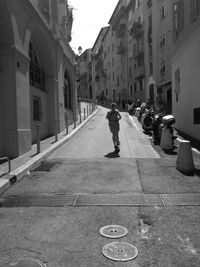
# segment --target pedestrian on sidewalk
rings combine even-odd
[[[111,105],[111,109],[108,113],[107,111],[106,119],[108,119],[109,123],[109,127],[112,134],[113,144],[114,142],[114,147],[117,153],[118,151],[119,153],[119,147],[120,143],[119,138],[119,134],[120,126],[119,121],[121,118],[121,116],[117,108],[117,107],[116,103],[112,103]]]

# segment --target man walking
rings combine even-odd
[[[111,109],[108,113],[107,111],[106,119],[108,119],[109,123],[109,127],[112,134],[113,143],[114,143],[115,152],[118,153],[119,153],[120,149],[119,147],[120,145],[119,136],[119,132],[120,128],[119,121],[121,118],[121,116],[119,112],[116,108],[117,107],[116,103],[112,103],[111,105]]]

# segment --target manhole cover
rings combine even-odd
[[[109,226],[105,226],[100,229],[100,234],[105,237],[110,238],[118,238],[123,237],[127,235],[128,231],[125,227],[118,225],[107,225]]]
[[[123,262],[131,260],[135,258],[138,254],[138,249],[134,246],[128,243],[122,242],[115,242],[107,244],[103,247],[102,252],[105,257],[114,261],[123,261]]]
[[[58,163],[56,162],[42,162],[41,164],[32,170],[33,171],[48,172],[48,171],[50,172],[51,171],[58,166]]]
[[[36,259],[22,258],[20,259],[10,260],[5,262],[5,261],[1,263],[0,262],[0,267],[45,267],[47,266],[40,261]]]

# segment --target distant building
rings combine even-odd
[[[109,85],[108,90],[110,90],[112,94],[112,100],[118,103],[123,109],[128,101],[129,97],[128,74],[128,70],[127,61],[128,57],[127,42],[127,20],[126,7],[129,1],[124,0],[120,0],[117,5],[109,21],[110,27],[110,33],[107,54],[107,56],[110,57],[110,61],[108,62],[109,66],[109,81],[110,81]]]
[[[172,7],[171,0],[163,0],[157,1],[150,0],[146,1],[143,1],[144,27],[144,34],[145,66],[145,70],[146,90],[145,95],[147,103],[153,104],[159,108],[163,105],[167,111],[171,113],[172,111],[172,99],[171,76],[171,64],[172,42]]]
[[[41,138],[45,138],[63,130],[65,126],[64,116],[67,111],[70,119],[73,113],[76,108],[75,73],[74,68],[74,54],[69,44],[71,39],[72,15],[72,8],[69,7],[66,0],[61,0],[57,1],[53,0],[19,0],[15,1],[11,0],[1,0],[0,3],[0,103],[0,155],[15,157],[20,155],[30,150],[31,146],[36,140],[36,125],[40,124],[40,130]]]
[[[145,101],[145,56],[144,32],[144,6],[146,3],[146,1],[139,1],[131,0],[127,8],[127,18],[128,38],[127,42],[128,64],[128,77],[129,95],[129,99],[132,101],[138,98],[142,101]]]
[[[103,56],[104,51],[103,50],[103,41],[104,36],[108,29],[108,27],[105,27],[101,29],[95,42],[92,48],[92,52],[91,57],[92,55],[91,61],[92,59],[91,66],[92,72],[93,92],[93,97],[99,101],[104,102],[105,96],[104,90],[105,90],[107,75],[105,72],[105,64]]]
[[[172,109],[176,119],[176,125],[177,129],[187,134],[200,141],[200,91],[199,87],[200,79],[200,28],[200,0],[179,0],[177,1],[172,1],[173,19],[173,43],[174,47],[171,61],[172,63]]]
[[[93,98],[92,78],[91,57],[91,49],[87,49],[78,57],[79,73],[79,83],[77,93],[78,98],[91,99]]]

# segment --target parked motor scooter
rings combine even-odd
[[[144,115],[142,121],[141,119],[142,125],[142,127],[144,131],[145,132],[147,133],[152,131],[153,129],[154,114],[153,110],[148,109],[144,112],[146,113],[142,115]]]
[[[160,112],[160,113],[154,115],[152,127],[153,135],[153,139],[156,144],[159,144],[160,142],[162,130],[164,126],[162,122],[162,118],[166,115],[165,114],[164,112]]]
[[[135,111],[136,107],[134,103],[132,104],[131,104],[129,109],[128,112],[130,115],[134,115],[135,113]]]
[[[174,147],[174,140],[178,137],[174,135],[174,129],[172,125],[175,123],[175,117],[172,115],[167,115],[163,117],[162,120],[163,127],[162,130],[165,128],[168,128],[170,131],[171,136],[172,140],[172,143]]]

